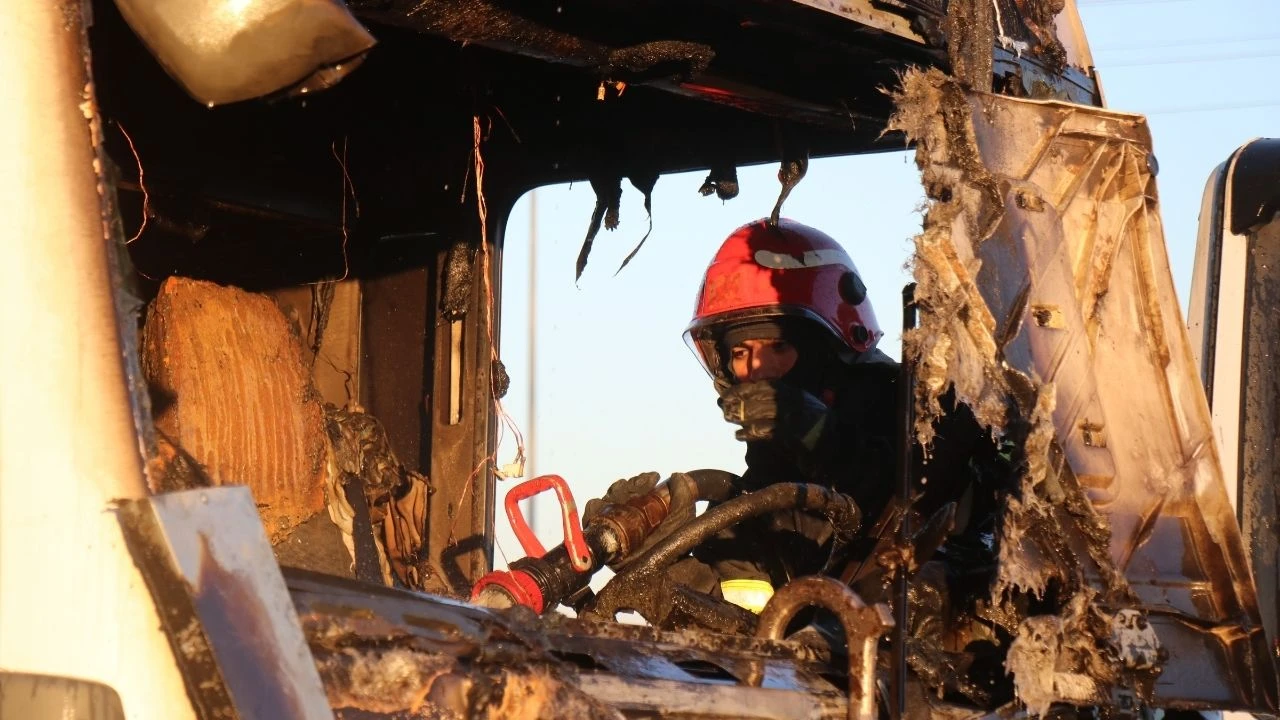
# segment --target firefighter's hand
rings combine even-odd
[[[634,559],[639,557],[678,528],[694,518],[696,511],[697,491],[696,482],[689,476],[683,473],[673,473],[667,480],[669,496],[669,508],[666,516],[645,539],[641,546],[626,557],[609,566],[616,571],[626,568]],[[656,490],[661,476],[655,472],[647,472],[633,477],[619,480],[613,483],[602,498],[589,500],[585,505],[582,520],[584,526],[611,504],[623,504]]]
[[[742,427],[734,434],[738,440],[748,442],[778,439],[795,443],[806,450],[814,450],[826,426],[829,410],[823,402],[805,390],[777,380],[740,383],[729,387],[723,392],[719,401],[725,420]]]

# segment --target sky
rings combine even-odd
[[[741,195],[728,203],[697,195],[705,173],[663,176],[653,195],[653,234],[624,271],[613,273],[649,227],[640,194],[625,184],[619,229],[600,232],[584,275],[575,286],[573,268],[595,200],[587,183],[539,189],[516,203],[505,235],[501,353],[513,382],[503,405],[525,435],[526,477],[552,473],[564,476],[581,507],[617,479],[652,470],[663,474],[709,466],[741,473],[743,448],[721,417],[710,380],[683,341],[701,276],[720,243],[738,226],[768,214],[779,192],[775,165],[739,169]],[[1077,0],[1109,108],[1147,115],[1159,168],[1157,183],[1172,272],[1184,314],[1189,291],[1201,194],[1209,174],[1240,145],[1255,137],[1280,137],[1280,4],[1272,0]],[[912,156],[907,152],[816,160],[785,204],[784,215],[824,230],[843,244],[862,273],[885,335],[879,347],[898,358],[901,329],[900,290],[908,282],[911,239],[920,230],[924,197]],[[532,521],[547,547],[561,543],[558,513],[551,496],[536,501]],[[524,555],[503,516],[497,522],[496,566]],[[510,461],[516,450],[510,433],[500,441],[499,465]],[[499,480],[499,499],[519,480]],[[534,308],[536,339],[530,332],[530,305]],[[531,237],[537,245],[531,264]]]

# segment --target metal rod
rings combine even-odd
[[[914,390],[915,380],[914,365],[904,351],[900,366],[899,409],[900,422],[897,464],[898,480],[898,498],[904,510],[898,533],[898,548],[909,548],[911,511],[909,505],[913,489],[912,462],[914,443]],[[906,694],[906,649],[908,613],[908,587],[907,568],[902,564],[895,571],[893,594],[893,606],[895,625],[892,632],[892,690],[891,717],[898,720],[905,716]],[[905,348],[906,333],[916,327],[915,283],[909,283],[902,290],[902,324]]]
[[[537,318],[537,213],[538,195],[535,189],[529,193],[530,203],[529,221],[528,296],[527,304],[528,314],[528,370],[527,385],[528,389],[527,416],[524,432],[527,448],[527,477],[538,477],[535,471],[535,464],[537,460],[536,442],[537,432],[536,428],[537,342],[536,322]],[[530,498],[528,515],[530,530],[536,534],[538,527],[537,497]]]
[[[821,607],[833,613],[841,624],[848,650],[848,703],[847,716],[848,720],[873,720],[877,717],[875,700],[876,666],[876,650],[878,642],[890,622],[886,614],[866,604],[853,590],[834,578],[822,576],[809,576],[792,581],[779,589],[770,599],[760,615],[755,637],[782,641],[788,625],[798,612],[809,606]],[[754,662],[748,669],[746,684],[759,687],[764,675],[762,664]]]

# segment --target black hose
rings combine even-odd
[[[727,471],[715,469],[697,469],[684,473],[694,480],[697,490],[697,499],[716,503],[722,503],[737,495],[740,491],[740,477]]]
[[[820,512],[829,518],[838,532],[854,533],[861,523],[861,513],[854,501],[847,496],[818,485],[782,482],[723,502],[672,533],[642,556],[633,561],[627,573],[644,573],[655,572],[682,556],[713,535],[744,520],[770,512],[793,509]]]

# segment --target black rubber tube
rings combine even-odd
[[[738,493],[740,477],[727,471],[715,469],[700,469],[684,473],[694,480],[697,490],[697,499],[718,503],[727,501]]]
[[[626,574],[654,572],[681,557],[716,533],[750,518],[770,512],[793,509],[819,512],[827,515],[839,531],[855,532],[861,522],[861,513],[854,501],[847,496],[824,487],[812,484],[782,483],[736,497],[710,509],[705,513],[677,530],[634,561]]]

